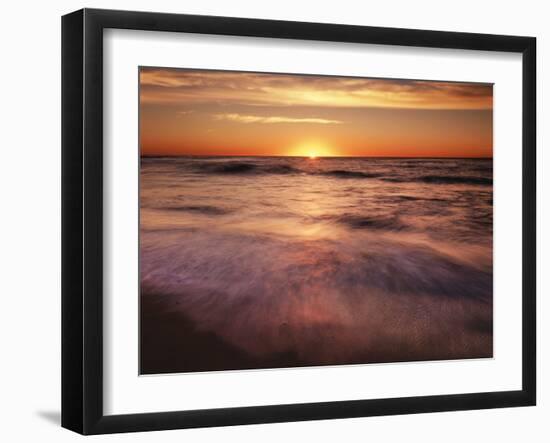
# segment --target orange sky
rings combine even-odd
[[[482,84],[324,76],[154,68],[141,67],[140,72],[140,146],[142,155],[260,155],[446,157],[492,157],[492,116],[493,100],[492,85]]]

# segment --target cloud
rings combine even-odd
[[[342,121],[319,118],[299,118],[280,116],[269,116],[269,117],[253,115],[246,115],[234,113],[225,113],[221,114],[216,114],[215,118],[219,120],[226,120],[244,123],[260,123],[264,124],[285,123],[300,123],[323,124],[339,124],[343,123]]]
[[[182,103],[223,104],[257,106],[305,106],[328,107],[429,109],[493,109],[493,91],[491,84],[467,83],[439,81],[383,79],[306,75],[268,74],[245,72],[149,68],[142,68],[140,72],[140,94],[143,103]]]

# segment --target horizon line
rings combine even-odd
[[[308,159],[312,157],[306,155],[257,155],[235,154],[159,154],[155,155],[147,154],[140,154],[140,158],[152,158],[175,157],[253,157],[276,158],[304,158]],[[367,155],[363,156],[333,156],[322,156],[321,155],[313,157],[317,159],[324,158],[334,159],[332,158],[362,158],[385,159],[489,159],[493,160],[493,156],[466,156],[462,157],[452,156],[371,156]]]

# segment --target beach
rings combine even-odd
[[[181,157],[142,157],[140,181],[140,372],[144,374],[399,362],[493,357],[492,190],[492,159],[244,157]]]

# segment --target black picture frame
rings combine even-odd
[[[62,20],[62,426],[83,434],[94,434],[278,422],[493,408],[536,405],[536,55],[536,38],[525,37],[371,27],[173,14],[83,9],[64,16]],[[117,415],[105,415],[103,411],[103,310],[102,287],[103,252],[103,147],[103,30],[110,28],[307,40],[509,52],[522,54],[523,77],[522,118],[523,189],[522,278],[522,389],[514,391],[466,393],[462,394],[329,402]]]

